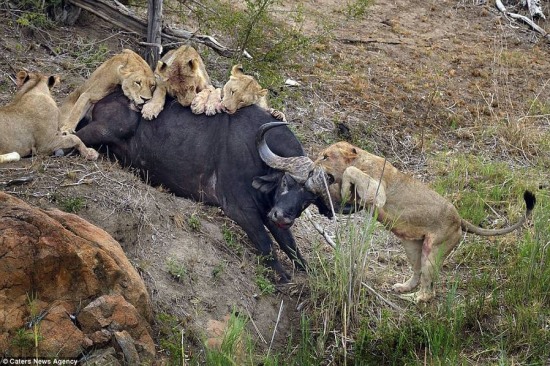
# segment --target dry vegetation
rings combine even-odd
[[[167,16],[182,27],[210,34],[232,48],[244,45],[254,59],[228,60],[197,44],[216,87],[224,83],[234,62],[242,62],[270,92],[272,106],[282,110],[310,155],[341,139],[388,158],[399,168],[428,183],[458,206],[461,215],[485,227],[499,227],[522,213],[521,192],[527,188],[535,191],[539,200],[535,224],[521,233],[495,239],[466,238],[444,265],[438,297],[426,306],[411,305],[390,292],[392,284],[410,275],[403,252],[395,238],[376,228],[339,224],[337,231],[344,252],[330,250],[304,217],[294,229],[299,243],[313,267],[310,277],[296,275],[296,283],[264,294],[265,282],[252,250],[240,230],[219,212],[146,186],[130,173],[107,161],[91,163],[74,156],[63,159],[31,159],[0,167],[0,183],[22,176],[34,176],[32,184],[0,187],[41,207],[61,207],[75,212],[111,233],[121,244],[150,287],[157,313],[157,333],[160,353],[168,362],[181,363],[180,331],[184,331],[186,354],[192,359],[201,358],[206,321],[221,318],[235,308],[248,320],[249,334],[258,354],[271,354],[264,364],[547,364],[550,359],[544,345],[550,341],[550,295],[548,208],[550,101],[548,72],[550,65],[548,40],[501,15],[490,2],[362,1],[308,0],[296,2],[271,2],[255,23],[247,23],[245,10],[255,1],[243,1],[239,7],[215,1],[166,3]],[[137,36],[110,29],[108,24],[85,13],[74,26],[22,24],[21,14],[2,5],[1,15],[3,28],[0,91],[3,102],[9,100],[15,88],[10,78],[20,67],[63,75],[64,82],[56,97],[58,101],[84,79],[108,55],[127,47],[139,50]],[[366,257],[357,292],[347,297],[344,287],[355,273],[342,274],[346,255]],[[298,87],[283,86],[287,77],[300,82]],[[538,25],[550,30],[550,23],[541,20]],[[524,10],[508,1],[509,9]],[[361,242],[369,245],[354,252]],[[340,291],[343,298],[329,298]],[[365,215],[355,221],[365,223]]]

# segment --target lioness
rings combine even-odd
[[[198,52],[192,46],[184,45],[177,49],[168,51],[158,62],[154,73],[157,85],[152,99],[143,106],[142,111],[142,116],[146,119],[152,119],[157,117],[164,107],[165,99],[167,93],[171,96],[177,99],[182,106],[190,106],[193,100],[198,93],[210,85],[210,79],[208,75],[203,61]]]
[[[93,149],[88,149],[76,135],[63,136],[58,130],[59,110],[49,90],[59,82],[59,76],[46,76],[36,73],[30,73],[26,71],[20,71],[16,76],[18,90],[12,102],[0,108],[0,155],[0,163],[18,160],[22,156],[33,154],[50,154],[55,150],[75,147],[85,158],[93,160],[98,157],[98,153]]]
[[[60,127],[63,132],[73,133],[76,126],[80,120],[87,112],[92,105],[112,92],[120,84],[124,93],[132,102],[139,106],[152,97],[155,86],[155,78],[152,70],[142,57],[133,51],[125,48],[122,52],[112,57],[99,66],[83,84],[67,96],[60,109],[61,113]]]
[[[404,283],[397,283],[392,288],[399,293],[408,292],[420,285],[419,291],[406,296],[417,302],[430,300],[434,295],[434,275],[446,257],[459,242],[462,236],[462,231],[487,236],[507,234],[521,227],[531,213],[536,201],[535,196],[530,192],[526,191],[523,196],[526,203],[526,214],[519,221],[509,227],[493,230],[479,228],[461,218],[456,209],[451,203],[419,181],[401,172],[383,158],[376,156],[345,142],[340,142],[330,146],[321,152],[315,163],[315,167],[321,167],[328,176],[329,180],[341,185],[341,197],[354,197],[356,203],[362,206],[373,205],[379,209],[377,219],[402,240],[405,251],[413,270],[413,276]],[[319,192],[320,186],[311,186],[310,182],[305,182],[309,189]]]
[[[286,121],[286,117],[282,112],[269,107],[267,100],[268,90],[261,87],[257,80],[252,76],[244,74],[242,64],[233,65],[230,77],[222,89],[209,88],[198,94],[191,106],[193,113],[198,114],[204,113],[208,115],[212,115],[224,111],[230,114],[234,113],[239,109],[255,104],[261,107],[267,111],[274,117],[282,121]]]

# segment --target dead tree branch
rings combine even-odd
[[[521,20],[523,22],[527,24],[534,30],[542,35],[548,39],[549,38],[549,34],[541,27],[537,25],[534,21],[523,15],[515,13],[509,12],[503,4],[501,0],[495,0],[495,4],[498,10],[502,12],[504,15],[513,19]]]
[[[117,1],[95,0],[69,0],[70,3],[90,12],[116,26],[126,31],[135,33],[145,38],[148,32],[147,23],[136,16],[127,8]],[[232,57],[238,54],[238,50],[228,48],[224,46],[211,36],[206,35],[202,35],[179,29],[172,29],[166,26],[162,26],[161,33],[162,39],[170,43],[181,44],[193,41],[203,44],[211,48],[220,55],[226,57]]]

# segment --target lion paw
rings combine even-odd
[[[399,298],[412,302],[417,304],[422,302],[426,302],[430,300],[435,296],[433,293],[429,292],[422,291],[418,291],[418,292],[407,294],[403,294],[399,295]]]
[[[157,103],[149,102],[145,104],[144,104],[141,111],[143,119],[151,120],[157,117],[162,110],[164,106]]]
[[[205,113],[209,96],[212,90],[207,88],[198,93],[194,98],[191,104],[191,109],[194,114],[201,114]]]
[[[403,283],[397,283],[392,286],[392,288],[395,292],[400,293],[411,292],[409,291],[413,290],[418,284],[417,280],[416,283],[410,280]]]
[[[98,152],[95,150],[91,148],[87,148],[86,150],[86,154],[84,156],[86,160],[97,160],[99,156]]]
[[[275,118],[281,121],[287,122],[286,117],[284,113],[278,110],[276,110],[272,108],[270,108],[269,113]]]
[[[75,134],[75,130],[74,129],[62,127],[60,130],[61,134],[61,135],[65,136]]]

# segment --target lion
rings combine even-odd
[[[279,120],[286,122],[286,117],[282,112],[269,107],[267,100],[268,90],[261,87],[257,80],[252,76],[244,74],[242,64],[237,64],[232,67],[230,78],[222,88],[215,89],[211,87],[198,94],[191,106],[192,111],[196,114],[204,113],[208,115],[212,115],[223,111],[229,114],[234,114],[239,109],[255,104],[266,110],[274,117]]]
[[[75,128],[80,120],[84,117],[92,105],[115,90],[118,85],[121,85],[123,92],[136,106],[140,106],[152,98],[155,87],[155,78],[152,70],[142,57],[133,51],[125,48],[123,51],[115,55],[99,66],[83,84],[67,96],[62,104],[60,111],[61,112],[60,127],[63,132],[68,133],[73,133]]]
[[[154,73],[157,85],[152,99],[143,106],[142,111],[142,116],[146,119],[150,120],[157,117],[164,107],[166,94],[176,98],[182,106],[190,106],[196,95],[210,85],[210,79],[202,59],[198,52],[192,46],[184,45],[177,49],[168,51],[158,62]]]
[[[315,168],[320,167],[328,177],[329,181],[341,186],[340,196],[344,198],[349,196],[358,206],[373,206],[377,208],[377,220],[394,233],[401,240],[413,271],[412,277],[404,283],[397,283],[392,288],[399,293],[410,292],[420,284],[420,289],[415,293],[402,296],[417,302],[430,300],[435,296],[434,277],[443,261],[461,240],[463,231],[485,236],[503,235],[520,228],[531,215],[537,198],[530,192],[525,190],[524,197],[526,205],[525,215],[514,224],[505,228],[492,230],[477,227],[460,217],[454,205],[437,193],[419,181],[401,172],[383,158],[369,153],[346,142],[338,142],[323,150],[315,162]],[[309,189],[318,192],[322,187],[305,182]]]
[[[18,90],[12,102],[0,108],[0,155],[0,163],[18,160],[22,157],[34,154],[43,154],[50,155],[56,150],[61,149],[76,148],[85,159],[95,160],[99,155],[94,149],[87,148],[76,135],[62,135],[58,129],[59,110],[49,90],[59,83],[59,76],[45,76],[41,74],[24,71],[19,71],[16,76]]]

